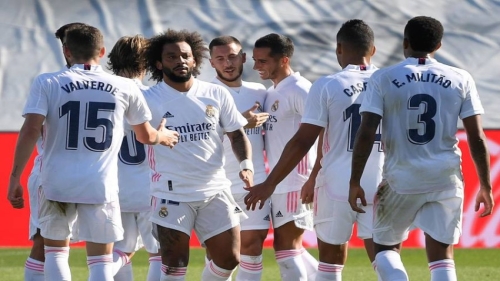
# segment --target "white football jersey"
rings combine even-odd
[[[73,66],[68,70],[40,75],[35,79],[23,114],[35,113],[45,116],[45,137],[41,179],[46,197],[51,200],[65,202],[92,204],[101,204],[118,200],[118,177],[117,170],[118,154],[123,137],[123,129],[124,116],[131,125],[141,124],[149,120],[151,116],[140,90],[131,80],[106,73],[101,66],[79,64]]]
[[[408,58],[402,62],[380,70],[374,73],[369,82],[367,91],[362,102],[360,112],[371,112],[382,116],[382,138],[385,154],[385,160],[383,176],[396,192],[404,194],[414,194],[445,190],[463,186],[461,168],[461,154],[456,136],[458,118],[464,118],[484,113],[476,88],[475,83],[469,73],[463,70],[440,63],[431,58]]]
[[[148,161],[146,155],[146,146],[138,141],[135,134],[130,125],[125,124],[125,135],[122,142],[119,154],[118,169],[119,195],[120,209],[123,212],[144,212],[150,210],[151,197],[150,192],[150,170]],[[149,87],[142,84],[139,79],[132,79],[141,90],[147,90]]]
[[[40,173],[42,165],[43,160],[42,162],[43,148],[43,144],[44,140],[42,135],[41,137],[39,137],[36,143],[36,146],[37,154],[34,159],[33,166],[31,172],[32,175],[37,175]]]
[[[304,114],[301,122],[311,124],[325,128],[323,143],[323,157],[321,161],[322,167],[321,175],[324,181],[323,186],[327,188],[327,193],[332,200],[347,201],[349,193],[349,183],[351,171],[352,155],[355,135],[361,123],[361,117],[359,113],[362,97],[365,93],[369,78],[377,68],[372,65],[367,66],[347,65],[341,72],[320,78],[312,85],[307,98]],[[378,185],[382,181],[383,154],[381,145],[380,134],[377,134],[377,138],[374,144],[361,180],[361,185],[364,189],[366,198],[369,203],[373,203],[373,199]]]
[[[277,163],[282,153],[285,146],[297,131],[300,125],[306,99],[309,90],[311,86],[311,82],[301,76],[299,72],[295,72],[278,83],[277,87],[272,86],[268,89],[268,93],[263,111],[270,113],[269,119],[265,126],[265,133],[266,153],[271,171]],[[309,177],[316,159],[316,143],[292,172],[276,187],[275,194],[285,193],[300,190]]]
[[[224,151],[222,141],[224,132],[231,132],[242,128],[247,122],[237,109],[229,92],[224,87],[196,79],[187,93],[182,93],[161,82],[147,90],[144,94],[153,115],[152,124],[159,124],[162,118],[167,118],[166,128],[177,131],[180,135],[178,144],[172,149],[166,147],[150,146],[148,153],[151,171],[151,187],[153,196],[178,202],[188,202],[204,200],[230,187],[231,183],[227,178],[223,166]]]
[[[219,79],[216,78],[211,82],[223,86],[230,92],[235,102],[237,109],[241,112],[247,111],[257,103],[261,105],[255,112],[262,112],[267,93],[266,89],[263,84],[250,82],[242,81],[242,85],[238,92],[222,83]],[[263,127],[255,127],[257,128],[244,129],[251,144],[252,148],[252,160],[254,167],[254,175],[253,180],[255,184],[261,183],[265,180],[266,176],[264,156],[263,152],[264,146]],[[223,139],[225,160],[224,169],[225,169],[227,178],[231,181],[231,190],[233,194],[239,194],[248,192],[243,188],[245,185],[239,176],[240,169],[239,162],[233,153],[231,143],[226,134]]]

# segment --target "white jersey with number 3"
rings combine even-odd
[[[216,78],[211,82],[223,86],[228,89],[234,99],[237,108],[241,113],[253,107],[257,102],[260,106],[255,113],[262,112],[267,93],[266,89],[263,84],[242,81],[242,85],[238,92],[222,83]],[[244,129],[251,144],[252,148],[252,160],[254,167],[254,173],[253,180],[255,184],[261,183],[265,180],[266,176],[264,157],[263,151],[264,149],[264,140],[262,132],[263,128],[261,125],[260,127]],[[231,182],[231,189],[233,194],[238,194],[248,192],[243,188],[245,185],[239,176],[240,169],[239,162],[236,158],[232,149],[231,143],[226,134],[223,139],[225,160],[224,168],[226,172],[227,177]]]
[[[179,132],[179,143],[172,149],[160,146],[150,146],[148,155],[152,172],[151,179],[152,195],[159,198],[182,202],[190,202],[204,200],[230,187],[230,182],[227,178],[223,166],[223,146],[222,141],[224,132],[233,132],[243,127],[248,122],[238,111],[230,94],[224,87],[196,79],[187,93],[182,93],[161,82],[144,92],[147,101],[153,115],[152,124],[159,124],[162,118],[167,118],[166,128]]]
[[[382,138],[385,153],[384,178],[397,193],[406,194],[414,194],[446,190],[464,186],[461,169],[461,153],[458,147],[458,140],[456,136],[458,118],[462,119],[475,115],[484,113],[474,82],[469,73],[463,70],[440,63],[431,58],[409,58],[398,64],[379,70],[372,75],[360,112],[371,112],[382,116]]]
[[[46,198],[54,201],[91,204],[102,204],[118,200],[118,177],[117,170],[118,154],[122,141],[124,116],[131,125],[141,124],[149,120],[151,116],[140,90],[131,80],[106,73],[101,66],[87,65],[75,65],[67,70],[38,76],[33,83],[23,114],[40,114],[45,116],[45,139],[43,157],[43,167],[41,171],[42,185]]]
[[[365,93],[368,80],[377,68],[372,65],[348,65],[341,72],[318,79],[312,86],[308,95],[302,123],[311,124],[325,128],[323,144],[323,152],[321,176],[324,181],[323,186],[327,188],[327,193],[331,199],[347,202],[349,193],[349,181],[351,172],[352,154],[356,133],[361,123],[361,116],[359,112],[362,97]],[[383,155],[380,138],[378,133],[361,180],[361,185],[364,189],[367,202],[372,203],[378,185],[382,179]]]
[[[311,86],[311,82],[306,79],[296,72],[278,83],[276,87],[269,87],[264,108],[265,112],[271,113],[266,126],[265,140],[266,146],[266,152],[268,160],[271,171],[277,163],[282,153],[285,146],[298,130],[301,120],[308,92]],[[290,174],[276,187],[275,194],[280,194],[300,190],[309,177],[316,160],[316,145],[314,145]]]

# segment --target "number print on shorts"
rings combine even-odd
[[[93,131],[99,128],[102,128],[102,137],[100,142],[97,141],[95,137],[83,137],[84,146],[89,150],[99,152],[106,151],[111,146],[112,138],[112,133],[114,126],[111,120],[104,118],[99,118],[98,116],[99,112],[104,111],[114,112],[115,108],[115,103],[99,102],[91,102],[86,103],[85,124],[84,129]],[[80,101],[68,101],[59,108],[59,118],[66,116],[67,123],[66,144],[66,149],[70,150],[74,150],[78,149],[80,114]]]
[[[435,122],[433,119],[437,111],[437,104],[434,98],[427,94],[418,94],[411,97],[408,101],[408,110],[419,110],[422,103],[424,106],[424,112],[418,115],[417,123],[422,124],[424,129],[422,134],[419,133],[418,129],[408,129],[407,134],[408,140],[412,143],[418,145],[423,145],[429,142],[434,138],[435,134],[436,127]]]
[[[344,116],[344,122],[349,121],[349,125],[348,140],[347,145],[348,143],[347,151],[352,152],[354,147],[354,143],[356,134],[361,124],[361,116],[359,112],[361,104],[352,104],[343,112]],[[380,125],[377,129],[377,133],[375,137],[375,142],[373,143],[378,145],[378,151],[383,152],[381,142]]]

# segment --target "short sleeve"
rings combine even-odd
[[[23,117],[27,114],[40,114],[46,116],[48,112],[48,107],[49,103],[48,98],[49,97],[48,92],[50,84],[50,79],[44,79],[44,76],[40,75],[40,76],[36,77],[32,84],[28,98],[23,111]]]
[[[328,124],[328,103],[326,89],[325,84],[321,78],[314,83],[310,89],[309,93],[306,100],[304,111],[301,122],[310,124],[318,126],[325,128]]]
[[[375,72],[371,77],[368,82],[367,89],[361,101],[360,113],[365,112],[369,112],[374,113],[378,115],[383,116],[384,94],[381,89],[380,80],[380,75],[374,75],[378,72]]]
[[[459,115],[461,119],[463,119],[471,116],[480,114],[484,114],[484,110],[479,97],[475,83],[472,77],[467,73],[466,79],[464,87],[464,100],[463,100]]]
[[[294,109],[297,114],[303,115],[304,111],[305,104],[306,102],[307,96],[309,89],[306,89],[301,85],[298,86],[293,96],[294,98],[293,105],[294,103]]]
[[[130,83],[129,107],[126,111],[125,116],[127,121],[131,126],[136,125],[144,123],[151,120],[152,116],[148,106],[144,97],[141,91],[135,83]]]

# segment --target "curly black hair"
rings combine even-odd
[[[405,27],[404,32],[404,36],[408,41],[410,46],[414,51],[421,52],[425,52],[429,53],[434,52],[437,48],[443,37],[444,29],[441,23],[437,20],[433,18],[425,16],[418,16],[409,20]]]
[[[374,44],[374,35],[373,31],[363,20],[357,19],[352,19],[343,23],[337,34],[337,43],[347,43],[350,49],[354,50],[358,54],[363,56],[371,52]]]
[[[161,57],[164,45],[167,44],[182,42],[186,42],[191,48],[196,65],[193,71],[193,75],[196,76],[200,74],[200,68],[204,58],[208,58],[208,49],[201,35],[197,32],[191,32],[185,29],[178,31],[169,28],[167,31],[151,38],[149,41],[149,46],[146,48],[145,55],[147,63],[147,69],[151,74],[151,80],[159,82],[163,80],[163,72],[161,69],[157,69],[156,64],[157,62],[161,62],[162,58]]]

